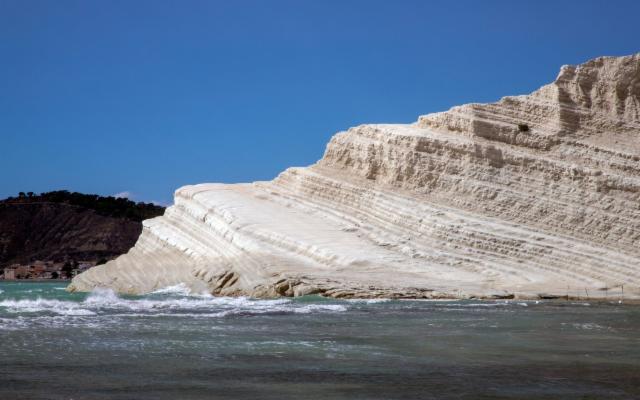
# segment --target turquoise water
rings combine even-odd
[[[61,283],[0,283],[0,399],[447,399],[640,399],[640,306],[613,303],[500,301],[492,302],[454,301],[338,301],[312,297],[296,299],[258,300],[190,295],[180,286],[139,297],[121,297],[105,290],[87,294],[68,294]]]

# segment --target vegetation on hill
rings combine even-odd
[[[60,190],[58,191],[46,192],[38,195],[32,192],[20,192],[18,197],[10,197],[0,202],[7,204],[52,203],[59,203],[71,205],[93,210],[98,214],[103,216],[117,218],[124,218],[135,221],[140,221],[162,215],[164,212],[164,207],[149,203],[139,202],[135,202],[125,198],[118,198],[111,196],[103,196]]]

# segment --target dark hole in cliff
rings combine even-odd
[[[518,124],[518,130],[521,132],[528,132],[529,130],[529,126],[526,124]]]

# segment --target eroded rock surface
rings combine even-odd
[[[322,159],[312,167],[287,169],[272,181],[247,184],[204,184],[184,187],[175,192],[175,204],[161,217],[145,221],[142,236],[127,255],[75,277],[69,290],[87,290],[103,285],[127,293],[142,293],[182,282],[219,295],[296,296],[315,293],[333,297],[381,297],[404,298],[473,297],[497,298],[550,296],[589,297],[620,296],[640,298],[640,54],[624,57],[602,57],[578,66],[564,66],[554,82],[527,96],[506,97],[494,104],[470,104],[423,116],[416,123],[405,125],[362,125],[334,135]]]

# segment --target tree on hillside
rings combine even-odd
[[[140,221],[162,215],[165,208],[154,204],[141,202],[137,203],[125,198],[116,198],[112,196],[102,196],[91,194],[86,194],[62,190],[60,191],[45,192],[37,195],[33,192],[20,192],[17,199],[9,198],[0,202],[16,202],[20,203],[43,202],[62,203],[94,210],[97,214],[110,217],[123,218],[135,221]]]

